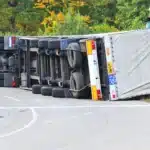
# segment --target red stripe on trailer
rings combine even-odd
[[[88,59],[89,73],[90,77],[91,91],[92,96],[92,100],[98,101],[96,100],[102,100],[101,84],[99,70],[98,62],[97,49],[96,41],[94,40],[88,40],[87,39],[86,44]]]
[[[93,39],[91,43],[92,45],[92,50],[96,50],[96,45],[94,40]]]
[[[96,91],[98,92],[97,93],[98,99],[101,99],[102,98],[102,94],[100,89]]]
[[[12,45],[15,45],[16,37],[12,37]]]

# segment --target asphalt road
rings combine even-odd
[[[149,150],[150,144],[150,104],[140,101],[112,102],[95,102],[87,100],[63,99],[58,99],[50,97],[44,97],[40,95],[33,95],[31,92],[18,89],[14,89],[0,88],[0,149],[5,150],[101,150]]]

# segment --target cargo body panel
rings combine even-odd
[[[142,30],[138,31],[135,31],[123,33],[118,33],[107,35],[107,37],[110,41],[112,57],[114,73],[116,78],[112,81],[116,82],[115,85],[115,89],[117,94],[117,98],[115,99],[123,99],[136,97],[138,96],[150,94],[150,77],[149,73],[150,59],[150,32],[147,30]]]

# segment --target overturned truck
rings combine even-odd
[[[108,83],[107,72],[106,61],[104,61],[105,55],[105,50],[101,39],[88,39],[84,37],[77,36],[75,37],[22,37],[18,38],[17,42],[17,46],[19,58],[18,62],[19,66],[19,74],[18,79],[20,79],[20,87],[24,89],[32,89],[33,94],[41,94],[46,96],[50,96],[64,98],[62,97],[87,98],[92,98],[96,100],[99,100],[103,98],[109,99],[109,88]],[[96,51],[94,58],[91,63],[91,58],[93,58],[92,50]],[[89,48],[89,52],[87,54],[86,44]],[[92,87],[93,92],[97,92],[91,95],[91,89]],[[93,73],[93,68],[96,69]],[[93,83],[91,88],[91,81]],[[98,49],[99,53],[96,53]],[[90,67],[88,66],[90,62]]]
[[[8,73],[11,77],[9,82],[11,86],[29,90],[32,90],[32,94],[41,94],[45,96],[50,96],[62,98],[80,98],[98,100],[110,100],[127,99],[143,95],[150,95],[149,85],[150,81],[149,70],[150,56],[149,58],[150,44],[150,34],[149,30],[140,30],[138,31],[133,31],[113,33],[105,34],[87,35],[44,37],[15,37],[15,44],[4,49],[9,49],[2,58],[8,58],[7,61],[2,59],[3,66],[2,70]],[[12,40],[14,44],[14,38],[10,37],[5,37],[6,41],[6,45],[12,45]]]

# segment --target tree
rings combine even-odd
[[[25,34],[29,34],[30,32],[30,35],[35,34],[37,34],[38,30],[38,29],[40,26],[41,13],[34,8],[33,9],[34,3],[35,2],[28,0],[9,0],[8,3],[10,9],[11,7],[11,17],[10,17],[12,29],[16,32],[17,31],[23,32]]]
[[[144,27],[145,26],[145,22],[148,15],[148,9],[150,5],[150,1],[148,0],[118,0],[117,5],[117,10],[115,22],[117,27],[121,30],[122,30],[139,29]]]
[[[87,4],[82,10],[82,14],[86,14],[90,16],[90,18],[94,21],[91,21],[95,24],[100,24],[104,23],[112,25],[114,24],[114,22],[116,11],[116,0],[87,0]]]
[[[72,25],[71,20],[73,21],[74,22],[73,18],[78,22],[75,22],[77,27],[79,27],[79,23],[84,22],[86,22],[85,23],[89,21],[89,17],[88,16],[84,16],[80,15],[80,8],[84,6],[86,3],[82,0],[56,0],[58,1],[52,0],[40,0],[35,3],[35,7],[38,9],[41,9],[45,11],[45,16],[41,24],[43,25],[44,29],[44,33],[49,34],[49,33],[53,34],[59,31],[61,32],[60,35],[61,34],[62,34],[61,30],[62,31],[66,25],[68,28],[68,30],[64,30],[66,34],[68,31],[68,34],[72,33],[70,27]],[[77,28],[74,28],[78,30],[75,31],[81,32],[81,30],[84,31],[80,28],[84,28],[86,26],[80,26],[80,27],[79,31]],[[66,20],[66,19],[70,19],[70,20]],[[71,15],[72,17],[70,17]]]
[[[11,23],[11,22],[10,18],[11,20],[12,9],[10,6],[8,9],[8,4],[6,0],[0,0],[0,15],[1,13],[0,18],[0,31],[3,32],[7,32],[12,31],[12,27],[10,23]]]

